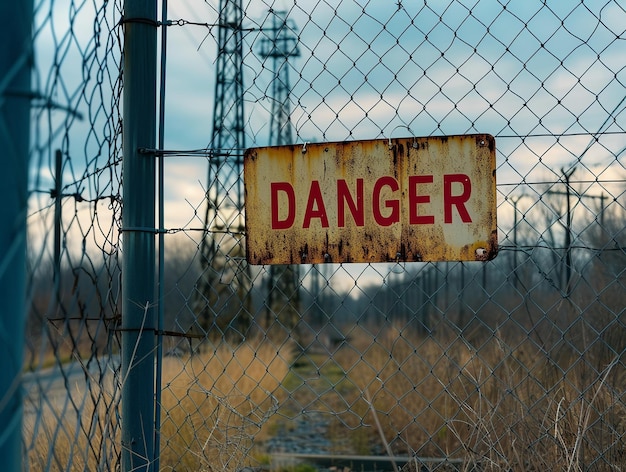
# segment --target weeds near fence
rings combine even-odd
[[[29,470],[107,470],[114,467],[117,462],[120,423],[117,411],[119,396],[113,384],[113,371],[105,370],[98,374],[89,373],[88,367],[81,363],[82,370],[75,380],[70,382],[66,391],[63,378],[59,376],[55,382],[48,380],[42,381],[46,387],[39,385],[26,393],[23,433],[34,440],[27,446]],[[92,395],[84,395],[87,390]]]
[[[288,372],[292,353],[288,343],[278,347],[267,341],[254,341],[234,347],[224,344],[214,349],[205,348],[193,356],[165,357],[163,368],[163,412],[161,435],[162,451],[160,462],[162,470],[237,470],[254,459],[249,456],[253,438],[257,436],[277,409],[280,396],[278,389]],[[90,377],[90,391],[99,390],[100,394],[94,398],[108,399],[108,403],[83,400],[83,388],[75,384],[68,392],[60,391],[58,401],[48,392],[30,393],[34,397],[26,403],[32,403],[38,416],[25,414],[25,432],[35,441],[29,447],[29,461],[32,471],[53,463],[60,470],[64,470],[71,465],[72,470],[97,470],[107,464],[114,464],[117,459],[104,454],[115,452],[109,441],[119,441],[119,421],[111,405],[120,399],[114,397],[113,376],[108,374],[106,380],[99,383],[95,377]],[[92,422],[90,418],[99,418],[100,427]]]
[[[236,470],[249,463],[253,459],[247,455],[252,447],[252,439],[258,435],[272,415],[277,411],[279,400],[279,388],[288,372],[292,356],[291,347],[287,344],[278,347],[266,340],[250,342],[233,347],[223,344],[215,348],[205,347],[199,354],[179,358],[171,357],[165,359],[163,369],[163,394],[162,445],[161,466],[174,470]]]
[[[584,470],[592,464],[595,470],[614,470],[611,466],[623,463],[625,453],[620,440],[626,432],[626,414],[621,397],[626,385],[626,372],[618,357],[608,360],[601,375],[591,375],[589,358],[559,365],[539,346],[529,341],[518,343],[503,340],[500,332],[475,347],[459,336],[423,338],[391,327],[373,340],[371,336],[354,339],[355,350],[343,350],[336,355],[336,361],[346,366],[349,378],[356,386],[353,393],[355,403],[371,397],[371,405],[360,405],[364,419],[369,414],[372,423],[380,426],[367,428],[370,444],[380,442],[395,455],[459,459],[471,469],[479,466],[483,470]]]

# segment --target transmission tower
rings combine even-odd
[[[268,36],[261,39],[259,51],[260,56],[266,59],[271,59],[272,63],[273,79],[271,83],[271,107],[269,141],[269,145],[280,145],[293,144],[290,102],[289,59],[300,56],[294,22],[286,20],[286,12],[269,10],[272,14],[272,27],[263,29],[270,32]],[[270,325],[275,316],[285,328],[292,329],[296,327],[299,315],[299,278],[298,267],[294,265],[271,265],[269,271],[266,327]]]
[[[205,331],[217,328],[217,335],[225,334],[241,338],[250,323],[250,273],[244,258],[244,243],[242,237],[244,230],[243,212],[244,198],[242,175],[243,153],[245,145],[243,95],[243,67],[242,0],[220,0],[218,28],[218,46],[212,132],[210,147],[211,151],[208,168],[208,183],[206,198],[205,228],[207,232],[201,243],[201,256],[202,275],[199,288],[199,308],[196,312]]]
[[[292,57],[299,57],[298,40],[294,33],[295,29],[294,23],[286,20],[286,12],[269,10],[272,14],[272,25],[269,30],[273,36],[261,38],[260,43],[260,55],[264,58],[272,60],[272,68],[274,75],[271,85],[272,86],[271,99],[272,100],[269,137],[270,145],[280,145],[293,144],[291,120],[289,67],[288,60]]]

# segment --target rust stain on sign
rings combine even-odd
[[[495,258],[497,251],[495,166],[495,139],[490,134],[456,136],[388,139],[254,148],[246,150],[244,161],[246,236],[247,260],[253,264],[293,264],[334,262],[483,261]]]

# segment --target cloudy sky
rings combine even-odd
[[[616,184],[586,184],[590,192],[610,191],[617,197],[622,193],[625,115],[624,90],[624,34],[626,14],[619,1],[600,0],[588,2],[475,0],[390,1],[384,0],[286,1],[244,0],[244,91],[247,147],[268,145],[272,78],[271,61],[259,55],[260,41],[271,34],[272,11],[284,11],[298,41],[300,55],[289,60],[294,138],[297,143],[417,136],[489,133],[497,137],[499,220],[510,219],[510,204],[501,202],[533,183],[559,180],[562,170],[577,165],[576,176],[582,181],[622,179]],[[37,1],[36,32],[37,71],[34,86],[74,112],[57,111],[50,117],[51,129],[69,122],[72,160],[64,166],[64,182],[80,179],[86,167],[97,168],[101,138],[90,132],[90,122],[102,123],[93,92],[97,80],[105,82],[103,104],[108,106],[107,88],[115,90],[115,77],[102,77],[94,67],[86,76],[85,57],[106,54],[108,43],[93,47],[94,16],[108,19],[97,27],[115,29],[121,13],[112,7],[106,15],[98,14],[89,3],[69,0]],[[175,150],[205,149],[211,141],[217,50],[218,0],[170,0],[168,18],[181,21],[168,28],[166,97],[165,148]],[[201,227],[207,181],[207,160],[202,157],[171,157],[166,164],[166,224],[167,228]],[[35,187],[50,188],[53,167],[50,152],[35,163]],[[85,198],[106,194],[106,181],[111,175],[105,173],[101,184],[84,187]],[[42,148],[51,141],[62,144],[63,133],[50,138],[40,129],[35,140]],[[90,83],[87,94],[79,92],[84,79]],[[109,54],[111,75],[117,55]],[[102,135],[114,132],[103,125]]]
[[[314,2],[244,1],[244,76],[247,146],[266,145],[269,133],[271,63],[258,55],[259,41],[270,33],[262,29],[271,23],[269,9],[285,11],[299,39],[300,57],[290,59],[292,117],[296,142],[354,140],[391,137],[489,133],[498,138],[498,183],[515,185],[525,182],[552,181],[560,177],[560,169],[574,165],[588,146],[577,171],[579,179],[613,178],[620,169],[614,158],[622,152],[620,135],[604,135],[598,144],[592,136],[599,132],[624,132],[624,29],[626,14],[618,2],[548,2],[456,1],[400,2],[352,0]],[[188,26],[168,29],[167,145],[171,149],[203,148],[210,143],[215,68],[217,27]],[[197,202],[203,195],[201,184],[190,182],[189,175],[203,177],[205,162],[178,159],[168,172],[173,181],[168,187],[169,200]],[[217,1],[182,0],[169,4],[170,18],[210,24],[217,23]]]

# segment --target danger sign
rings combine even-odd
[[[488,134],[443,137],[387,139],[247,149],[244,159],[244,177],[246,197],[246,245],[248,262],[255,264],[289,264],[335,262],[358,262],[488,260],[496,256],[497,248],[495,177],[495,139]]]

